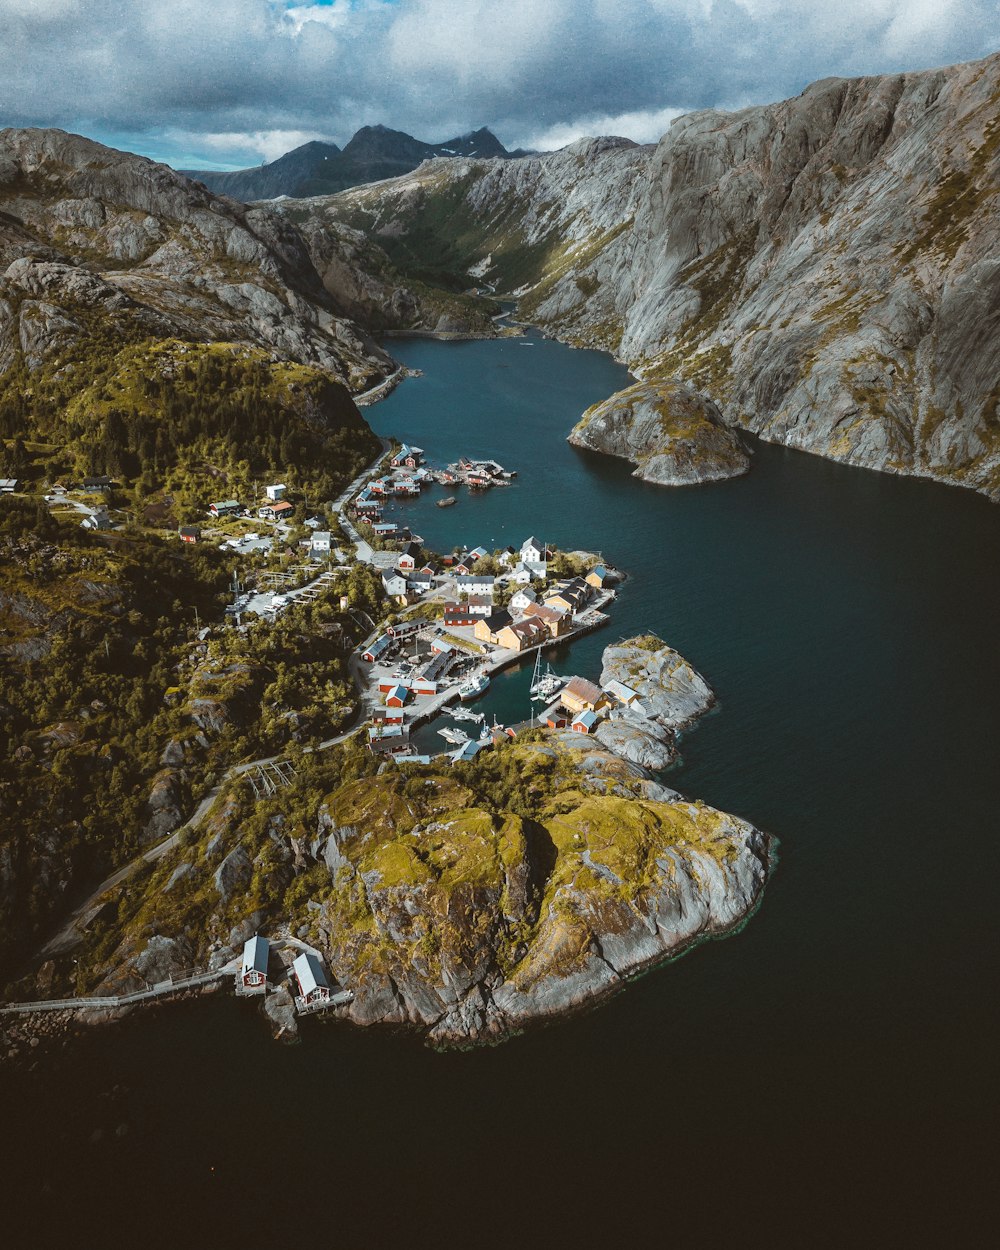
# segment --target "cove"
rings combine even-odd
[[[998,852],[995,792],[1000,510],[974,494],[930,483],[852,469],[761,443],[746,478],[672,491],[636,482],[627,465],[571,449],[564,437],[585,407],[627,384],[628,374],[604,354],[571,350],[532,331],[523,339],[462,343],[394,339],[392,353],[422,373],[365,413],[376,431],[414,441],[439,463],[464,454],[490,456],[518,471],[517,485],[436,509],[440,487],[398,510],[432,547],[517,544],[530,533],[563,546],[596,549],[629,573],[609,626],[552,658],[559,671],[596,676],[603,647],[620,636],[653,629],[708,677],[721,705],[682,741],[683,760],[665,776],[680,791],[743,816],[780,838],[781,864],[745,931],[648,975],[593,1012],[529,1034],[495,1050],[434,1054],[410,1037],[305,1022],[303,1046],[274,1046],[250,1004],[220,999],[143,1013],[60,1054],[57,1064],[2,1082],[7,1219],[43,1244],[97,1245],[109,1211],[147,1245],[262,1245],[316,1240],[349,1246],[693,1244],[978,1244],[994,1184]],[[511,720],[526,715],[526,669],[500,677],[483,707]]]

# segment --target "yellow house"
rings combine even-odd
[[[576,713],[587,711],[596,711],[608,705],[609,701],[608,697],[600,687],[589,681],[580,677],[573,677],[561,693],[560,701],[567,710]]]
[[[547,627],[540,621],[526,619],[507,626],[500,631],[496,640],[501,647],[520,652],[547,640],[548,634]]]
[[[525,608],[525,618],[536,619],[544,623],[551,637],[560,637],[570,630],[572,623],[570,614],[548,604],[529,603]]]

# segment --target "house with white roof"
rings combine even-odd
[[[299,1007],[317,1002],[329,1001],[330,995],[330,986],[318,957],[310,952],[303,952],[293,961],[292,970],[300,992],[295,1002]]]
[[[256,935],[246,941],[242,957],[238,983],[238,989],[244,994],[265,994],[268,976],[269,941],[263,937]]]

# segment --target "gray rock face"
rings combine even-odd
[[[1000,217],[996,209],[1000,170],[1000,53],[978,62],[915,73],[817,82],[794,99],[732,113],[705,111],[681,116],[653,149],[609,141],[576,143],[561,152],[512,162],[431,162],[407,178],[337,196],[348,215],[362,205],[384,236],[439,229],[444,201],[473,217],[482,233],[478,247],[468,243],[468,265],[488,280],[522,286],[522,314],[569,341],[611,349],[643,379],[680,379],[714,401],[726,421],[773,441],[857,465],[930,477],[974,488],[1000,500],[1000,438],[995,410],[1000,384]],[[539,257],[535,270],[509,281],[503,265],[513,242]]]
[[[164,981],[171,977],[189,971],[192,960],[192,951],[189,944],[183,939],[155,935],[149,939],[145,949],[135,958],[135,967],[141,977],[153,984]]]
[[[233,895],[246,889],[252,879],[253,866],[243,846],[239,845],[225,857],[214,874],[213,882],[221,897],[223,904],[227,904]]]
[[[678,652],[650,636],[642,643],[628,642],[606,648],[602,658],[601,686],[606,687],[611,681],[619,681],[640,694],[641,702],[635,711],[630,710],[622,714],[622,719],[629,723],[640,724],[649,719],[668,731],[677,731],[687,726],[715,704],[715,696],[707,682]]]
[[[71,310],[82,307],[144,327],[150,334],[202,341],[247,342],[331,373],[353,390],[361,390],[391,373],[395,364],[331,299],[314,267],[302,237],[282,215],[222,199],[164,166],[58,130],[0,130],[0,353],[0,368],[10,361],[13,343],[21,347],[30,370],[73,342],[82,331]]]
[[[737,432],[727,427],[716,405],[682,382],[641,382],[588,409],[569,436],[571,444],[626,459],[636,465],[635,476],[654,483],[671,486],[695,484],[738,476],[749,469],[750,459]]]

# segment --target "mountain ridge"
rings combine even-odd
[[[281,197],[301,198],[334,193],[349,187],[400,175],[417,168],[424,160],[455,157],[508,158],[512,156],[486,126],[437,144],[428,143],[403,132],[379,124],[361,127],[342,148],[330,142],[310,141],[259,167],[233,171],[179,170],[185,176],[200,182],[214,192],[247,202]]]
[[[905,74],[821,80],[790,100],[729,113],[707,110],[678,117],[657,145],[646,149],[615,140],[580,140],[559,152],[510,162],[436,161],[398,180],[342,192],[314,208],[370,234],[404,272],[435,270],[443,280],[472,272],[499,291],[519,295],[521,315],[567,341],[612,351],[643,380],[685,382],[717,404],[727,422],[772,441],[852,464],[962,484],[1000,500],[1000,217],[1000,53],[977,62]]]

